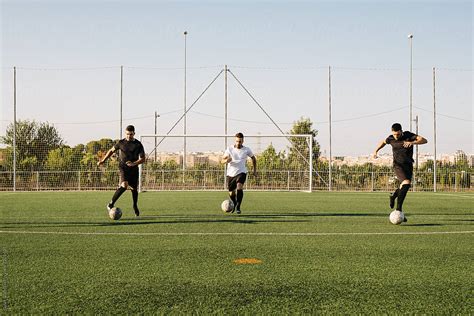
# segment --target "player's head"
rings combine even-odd
[[[402,127],[400,123],[394,123],[391,128],[392,134],[395,138],[396,139],[398,139],[402,134]]]
[[[240,133],[235,134],[235,147],[239,148],[243,148],[242,147],[244,140],[244,136],[243,134],[239,132]]]
[[[125,133],[126,139],[130,141],[131,140],[133,140],[135,133],[135,129],[133,125],[128,125],[125,129]]]

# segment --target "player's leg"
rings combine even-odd
[[[394,163],[393,168],[394,172],[397,178],[400,182],[403,182],[406,178],[405,171],[404,171],[401,165],[395,164]],[[390,194],[389,199],[389,204],[391,209],[393,209],[395,205],[395,201],[396,201],[399,195],[401,186],[401,184],[400,187],[396,189],[393,193]]]
[[[232,209],[232,213],[234,212],[237,204],[237,199],[236,192],[235,190],[237,185],[236,182],[236,177],[233,177],[227,176],[226,180],[229,193],[229,196],[233,203],[234,207],[233,211]]]
[[[237,214],[240,214],[241,212],[241,206],[243,199],[244,194],[243,187],[246,180],[246,174],[244,173],[238,175],[237,186]]]
[[[398,195],[397,202],[397,210],[402,211],[402,209],[403,203],[409,190],[411,185],[411,181],[407,179],[403,181],[400,186],[400,191]]]
[[[389,199],[389,205],[391,209],[393,209],[395,205],[395,202],[399,194],[400,190],[400,188],[397,188],[394,192],[390,194]]]
[[[241,212],[241,206],[244,194],[243,189],[243,184],[241,183],[237,183],[237,204],[236,206],[237,210],[237,214],[240,214]]]
[[[135,215],[138,216],[140,215],[140,212],[138,208],[138,190],[135,188],[133,188],[131,189],[133,202],[133,207]]]
[[[401,168],[403,172],[403,177],[401,177],[401,182],[397,199],[397,210],[402,211],[403,211],[403,204],[407,194],[411,186],[411,180],[413,173],[413,166],[412,164],[409,164],[405,165]],[[404,220],[405,222],[407,221],[406,216]]]
[[[108,209],[110,209],[114,206],[116,202],[120,197],[127,189],[128,187],[128,183],[127,181],[123,181],[117,189],[114,194],[111,201],[110,201],[108,205],[107,204]]]
[[[128,173],[128,182],[132,193],[133,207],[135,215],[139,217],[140,213],[138,206],[138,188],[139,172],[138,167],[135,168],[130,168],[129,172]]]

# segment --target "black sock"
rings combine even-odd
[[[237,209],[241,209],[240,208],[243,198],[243,194],[244,196],[243,190],[237,190]]]
[[[397,198],[400,192],[400,189],[398,188],[392,193],[392,197],[396,198],[396,196]]]
[[[133,205],[134,208],[137,208],[138,198],[138,191],[134,189],[135,190],[131,190],[132,193]]]
[[[402,207],[404,200],[411,185],[409,184],[403,184],[401,188],[398,195],[397,204],[397,210],[402,211]]]
[[[111,204],[114,205],[115,203],[119,198],[126,190],[127,189],[121,186],[116,190],[116,191],[113,196],[112,199]]]
[[[229,194],[230,198],[234,204],[235,206],[237,203],[237,199],[235,191],[230,191]]]

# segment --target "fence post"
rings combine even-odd
[[[458,188],[457,190],[458,184],[458,175],[457,177],[458,172],[454,172],[455,182],[455,192],[458,192]]]
[[[375,188],[374,184],[375,186],[374,179],[374,173],[372,170],[371,175],[371,180],[372,192],[376,191],[375,190]]]
[[[287,190],[290,191],[290,172],[288,169],[287,174],[288,174],[287,179]]]
[[[164,188],[164,171],[162,168],[162,182],[161,187],[163,188],[161,188],[163,192]]]
[[[78,173],[78,190],[81,191],[81,175],[79,170]]]
[[[39,171],[36,171],[36,179],[37,177],[36,182],[36,190],[39,191]]]

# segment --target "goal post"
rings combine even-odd
[[[141,135],[140,139],[146,151],[146,162],[140,166],[140,172],[139,191],[180,190],[226,190],[226,165],[219,163],[227,147],[233,146],[235,139],[235,135],[151,135]],[[248,190],[275,191],[312,191],[312,181],[313,165],[311,149],[313,147],[311,135],[260,135],[245,135],[243,145],[250,148],[257,160],[257,174],[253,176],[251,159],[247,161],[248,176],[244,188]]]

